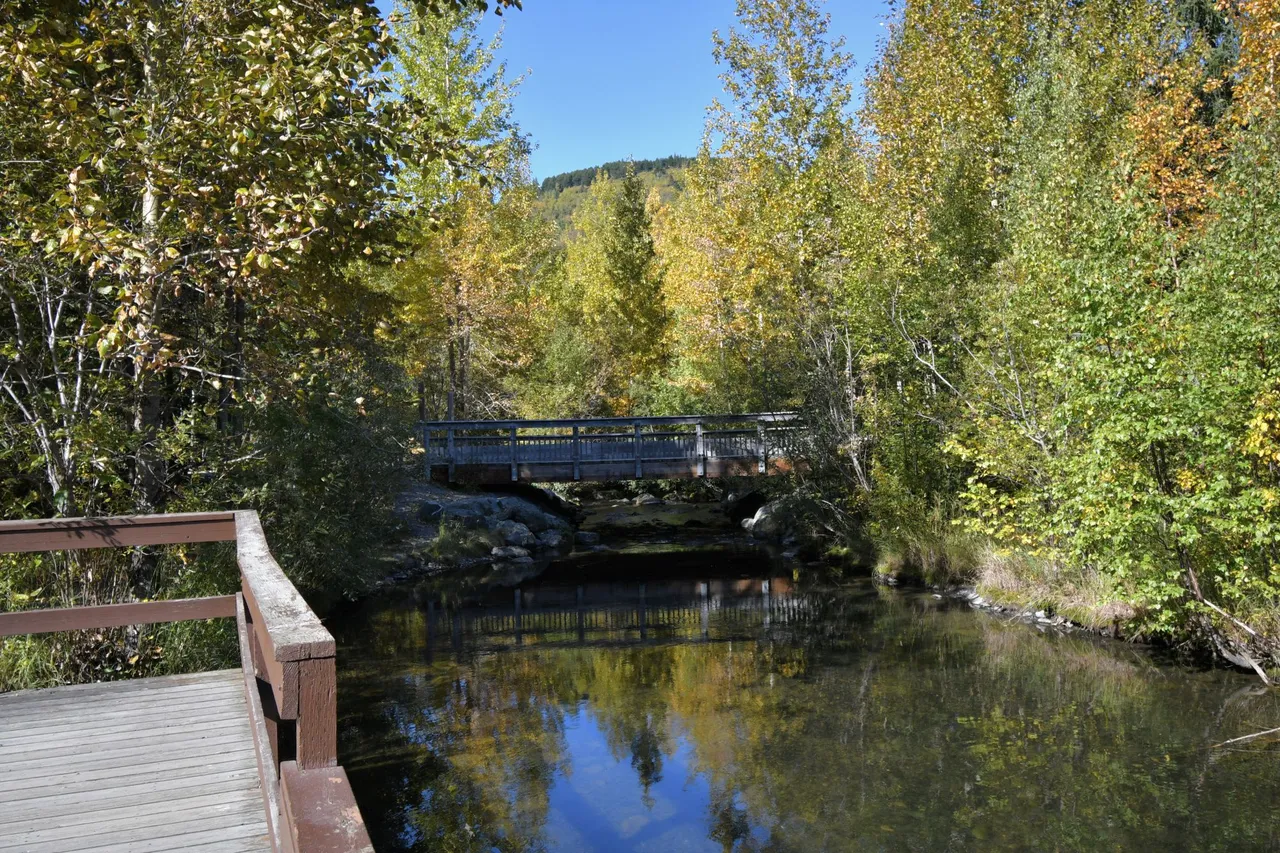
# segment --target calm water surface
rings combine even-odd
[[[411,588],[395,592],[337,620],[340,668],[340,754],[379,851],[1141,851],[1280,850],[1280,748],[1262,741],[1215,747],[1227,739],[1280,725],[1280,696],[1237,674],[1166,666],[1133,647],[1010,624],[930,595],[877,588],[869,583],[807,584],[758,557],[664,555],[581,570],[565,563],[532,583],[445,602]]]

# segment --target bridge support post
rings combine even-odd
[[[455,440],[454,431],[451,427],[446,430],[447,457],[448,465],[448,482],[453,483],[455,479]]]
[[[699,478],[706,477],[706,461],[705,444],[703,432],[703,425],[698,422],[695,426],[696,435],[695,450],[697,459],[696,464],[696,473]]]
[[[758,472],[764,475],[767,471],[767,461],[766,454],[765,435],[763,422],[757,422],[757,444]]]
[[[510,427],[510,454],[511,480],[514,482],[518,480],[517,451],[517,427]]]
[[[580,457],[579,428],[576,424],[572,429],[572,437],[571,456],[573,464],[573,478],[575,482],[581,479],[580,463]]]
[[[642,440],[641,427],[639,423],[634,423],[634,438],[633,447],[635,459],[635,479],[642,479]]]

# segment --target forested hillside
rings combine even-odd
[[[1280,6],[1273,0],[1102,0],[989,3],[907,0],[895,5],[880,54],[867,64],[864,106],[853,108],[853,63],[815,0],[738,1],[736,25],[713,39],[726,93],[711,109],[706,143],[693,162],[531,181],[527,140],[511,109],[519,87],[479,35],[473,4],[407,4],[386,24],[370,5],[319,14],[304,2],[247,0],[240,10],[131,1],[8,5],[0,21],[0,260],[7,318],[0,344],[0,492],[6,516],[82,515],[252,505],[262,507],[282,561],[311,589],[354,593],[362,581],[342,567],[377,541],[405,461],[419,382],[432,417],[552,416],[802,409],[813,432],[808,469],[793,483],[834,548],[858,536],[873,541],[881,570],[976,582],[987,594],[1221,655],[1263,674],[1280,666],[1280,141]],[[9,608],[223,590],[229,578],[138,554],[119,564],[5,559],[0,604]],[[0,680],[47,679],[87,660],[169,667],[173,651],[140,656],[138,639],[120,634],[72,648],[31,642],[6,658]]]
[[[558,193],[569,188],[582,187],[589,187],[599,174],[603,173],[611,179],[619,179],[625,176],[629,166],[638,176],[650,173],[657,175],[665,175],[684,168],[694,162],[694,158],[677,155],[654,159],[610,161],[598,166],[580,169],[555,175],[544,179],[538,187],[541,194]]]
[[[684,169],[694,162],[693,158],[673,155],[655,160],[611,161],[596,167],[586,168],[552,176],[543,180],[539,186],[537,206],[542,214],[556,224],[562,234],[571,228],[574,214],[587,198],[591,184],[600,173],[614,180],[624,178],[629,167],[633,169],[646,193],[656,188],[663,204],[670,204],[682,189]]]

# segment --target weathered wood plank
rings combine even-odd
[[[18,827],[58,829],[88,826],[100,826],[105,822],[125,819],[136,820],[140,826],[157,815],[161,819],[171,819],[173,812],[182,813],[188,810],[223,804],[257,806],[261,798],[256,791],[240,782],[234,788],[212,791],[200,791],[192,795],[166,795],[138,801],[120,801],[116,805],[85,810],[75,809],[51,813],[30,813],[27,817],[11,818],[8,813],[0,814],[0,844],[10,844],[9,839],[27,831]]]
[[[251,629],[248,622],[246,605],[243,596],[238,596],[237,623],[246,706],[248,710],[256,762],[261,786],[260,804],[265,818],[272,850],[276,853],[294,853],[290,835],[281,827],[282,809],[279,789],[277,759],[266,724],[252,654]]]
[[[0,553],[153,545],[162,545],[233,540],[236,534],[234,514],[229,512],[216,512],[93,518],[80,518],[0,521]]]
[[[337,747],[336,714],[336,668],[334,658],[301,661],[299,678],[301,687],[297,729],[297,764],[303,771],[335,766]]]
[[[221,691],[214,692],[206,689],[184,691],[176,696],[164,695],[167,701],[161,706],[154,701],[135,700],[129,703],[101,702],[97,703],[77,702],[58,710],[58,717],[72,720],[79,716],[89,717],[96,720],[123,718],[139,721],[155,716],[178,716],[185,711],[212,711],[210,703],[218,703],[230,697]],[[10,713],[6,710],[0,710],[0,735],[17,728],[29,728],[34,724],[38,726],[50,720],[49,708],[39,709],[25,708],[19,713]]]
[[[247,715],[243,710],[238,714],[230,713],[206,720],[200,719],[164,717],[148,720],[145,728],[132,725],[128,721],[112,720],[96,723],[86,718],[68,723],[60,721],[41,728],[18,734],[6,734],[0,741],[0,751],[21,749],[24,745],[43,742],[74,743],[99,743],[117,736],[128,735],[141,730],[156,734],[197,730],[204,734],[227,729],[248,731]]]
[[[228,818],[228,825],[246,822],[243,817],[254,815],[260,803],[252,791],[240,791],[232,795],[208,796],[179,800],[168,803],[96,813],[91,816],[71,816],[61,820],[29,822],[24,829],[0,836],[0,851],[31,848],[44,844],[71,839],[80,839],[87,843],[106,835],[124,830],[135,830],[143,834],[163,835],[160,828],[178,823],[185,826],[189,821]]]
[[[176,820],[167,825],[146,827],[126,828],[71,840],[57,840],[23,846],[24,853],[50,853],[103,851],[117,848],[139,853],[147,851],[181,850],[187,848],[191,841],[221,841],[246,838],[261,838],[263,849],[270,850],[263,828],[260,815],[255,813],[251,816],[242,812],[238,814],[186,820]]]
[[[0,796],[7,802],[46,796],[63,786],[73,786],[91,782],[114,782],[136,777],[160,777],[173,778],[200,774],[207,770],[214,771],[256,766],[251,745],[242,748],[213,756],[201,755],[134,763],[124,766],[117,764],[102,764],[69,772],[57,772],[56,765],[35,783],[30,779],[16,779],[6,775],[0,781]]]
[[[105,690],[110,686],[151,681],[145,678],[129,682],[113,682],[97,685],[104,688],[101,695],[83,692],[68,694],[59,701],[52,701],[40,696],[44,691],[35,691],[35,695],[15,696],[12,701],[6,701],[9,697],[0,697],[0,720],[21,720],[33,717],[48,719],[53,714],[72,716],[81,712],[126,712],[154,708],[161,704],[189,704],[223,697],[229,699],[238,696],[237,684],[229,679],[212,682],[207,681],[178,684],[169,689]]]
[[[220,794],[248,790],[256,792],[258,788],[256,768],[243,768],[210,775],[159,779],[152,777],[144,781],[107,788],[96,786],[80,793],[67,793],[12,802],[3,801],[3,820],[10,823],[30,819],[47,818],[65,814],[75,814],[109,810],[149,802],[165,802],[191,796]],[[6,830],[0,825],[0,836]]]
[[[260,838],[251,837],[247,838],[200,843],[195,840],[188,841],[179,849],[185,853],[240,853],[266,853],[271,850]],[[107,848],[94,853],[115,853],[121,848]],[[119,852],[121,853],[131,853],[131,850]]]
[[[219,682],[231,685],[237,685],[240,671],[235,669],[159,677],[61,686],[36,690],[15,691],[0,695],[0,716],[16,704],[35,703],[47,703],[51,706],[61,706],[77,697],[92,697],[92,701],[113,702],[127,694],[145,694],[151,691],[168,691],[181,686],[206,684]]]
[[[236,512],[237,555],[240,569],[247,588],[246,600],[250,605],[256,627],[265,628],[271,643],[268,656],[279,662],[297,661],[313,658],[334,657],[335,641],[284,574],[270,552],[257,514],[252,512]]]
[[[339,767],[310,770],[301,769],[293,762],[284,762],[281,766],[282,797],[294,833],[293,838],[296,849],[308,853],[373,853],[373,848],[343,769]]]
[[[43,776],[52,764],[64,769],[76,769],[104,762],[133,762],[151,756],[194,754],[204,755],[219,754],[243,744],[243,731],[231,730],[194,740],[188,731],[158,737],[150,733],[141,733],[109,748],[96,748],[86,753],[84,744],[61,745],[14,753],[4,750],[4,768],[6,776],[20,777],[28,769],[36,769]]]
[[[0,613],[0,636],[5,636],[119,627],[138,624],[151,624],[230,617],[234,616],[235,596],[217,596],[195,599],[123,603],[119,604]]]

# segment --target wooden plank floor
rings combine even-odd
[[[28,853],[191,850],[206,853],[271,850],[240,669],[226,671],[0,694],[0,851]]]

